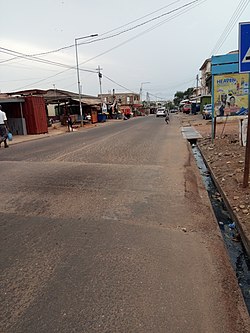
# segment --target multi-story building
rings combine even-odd
[[[211,59],[209,58],[207,59],[206,59],[200,68],[201,74],[200,82],[201,88],[201,96],[206,95],[210,95],[211,93]]]
[[[101,98],[102,102],[106,104],[111,113],[119,113],[130,114],[134,113],[135,116],[139,112],[139,109],[143,106],[140,102],[140,94],[132,93],[133,92],[121,93],[116,93],[113,89],[113,93],[103,94],[97,96]]]
[[[98,95],[99,98],[102,98],[103,102],[107,104],[112,104],[114,100],[118,101],[116,102],[122,105],[128,105],[139,104],[140,102],[140,95],[135,93],[112,93],[114,94],[108,93],[110,94],[106,94]]]

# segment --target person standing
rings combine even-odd
[[[73,124],[72,119],[70,114],[69,113],[67,117],[68,131],[70,131],[68,132],[73,131]]]
[[[168,124],[169,124],[170,120],[169,112],[170,111],[166,110],[165,122]]]
[[[7,123],[7,119],[6,114],[3,110],[2,112],[2,107],[0,104],[0,146],[1,148],[1,143],[4,142],[4,147],[6,148],[10,147],[7,144],[8,130]]]

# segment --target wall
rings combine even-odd
[[[23,114],[26,122],[27,134],[38,134],[47,133],[48,131],[47,117],[46,113],[45,104],[44,98],[39,96],[27,96],[29,97],[25,97],[25,101],[23,109]]]

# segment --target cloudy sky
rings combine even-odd
[[[99,82],[96,70],[99,65],[103,72],[102,87],[104,94],[114,89],[118,92],[132,91],[138,93],[142,86],[144,99],[148,91],[151,99],[171,99],[177,90],[185,90],[196,85],[195,79],[204,60],[214,54],[223,54],[238,48],[238,23],[250,21],[250,0],[156,0],[152,1],[146,0],[94,0],[90,1],[84,0],[11,0],[5,1],[1,0],[0,43],[0,92],[7,92],[34,88],[47,89],[54,88],[78,92],[74,39],[98,33],[98,37],[77,39],[80,68],[80,79],[83,93],[93,95],[99,94]]]

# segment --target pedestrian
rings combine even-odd
[[[70,131],[68,132],[73,131],[73,124],[72,119],[70,114],[68,114],[67,119],[68,131]]]
[[[165,121],[168,125],[170,121],[169,113],[168,111],[166,112]]]
[[[2,107],[0,104],[0,146],[1,148],[1,143],[4,142],[4,147],[6,148],[10,147],[7,144],[8,131],[7,120],[6,114],[3,110],[2,112]]]

